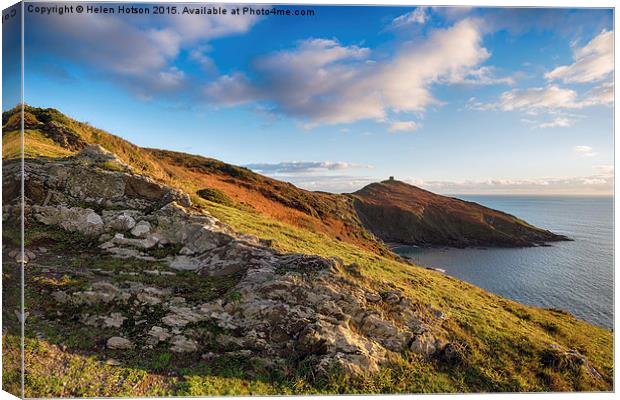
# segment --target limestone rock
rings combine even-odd
[[[171,351],[178,353],[183,353],[194,352],[198,350],[197,344],[194,340],[186,338],[187,337],[180,335],[172,337],[171,342],[172,346]]]
[[[397,304],[401,299],[401,293],[398,291],[389,291],[381,294],[381,296],[386,303],[393,304]]]
[[[80,309],[82,305],[104,306],[108,315],[90,315],[82,310],[76,312],[83,324],[119,330],[126,322],[124,315],[131,313],[130,337],[115,336],[108,339],[107,348],[123,350],[135,348],[134,343],[144,343],[144,349],[153,349],[159,342],[168,342],[174,353],[188,353],[202,350],[198,342],[212,341],[220,356],[231,355],[272,360],[307,359],[320,374],[338,370],[351,374],[375,373],[395,356],[407,349],[431,357],[449,358],[450,348],[442,338],[447,336],[442,327],[443,312],[410,299],[389,282],[377,282],[382,287],[391,289],[382,292],[365,279],[362,268],[356,264],[345,265],[339,258],[280,252],[255,236],[240,234],[207,213],[187,208],[191,205],[187,195],[144,176],[123,171],[110,171],[98,163],[111,161],[111,156],[101,148],[87,148],[78,158],[87,163],[78,163],[73,158],[45,164],[27,163],[28,214],[38,222],[81,234],[98,236],[99,250],[118,258],[135,258],[154,262],[137,272],[133,270],[117,271],[89,268],[89,278],[102,279],[87,290],[53,292],[51,296],[64,307]],[[216,286],[212,292],[219,297],[198,305],[194,294],[187,293],[182,285],[167,289],[147,285],[129,277],[140,277],[159,283],[175,273],[178,279],[206,279],[226,276],[225,291]],[[161,267],[162,262],[182,272],[167,271]],[[112,284],[118,277],[127,278],[123,283]],[[217,332],[206,329],[205,325],[218,327]],[[189,278],[186,271],[195,271],[195,277]],[[10,210],[3,208],[3,218]]]
[[[104,317],[103,320],[104,326],[110,328],[110,327],[119,328],[121,327],[123,323],[126,319],[122,314],[118,313],[111,313],[110,316]]]
[[[365,295],[367,301],[374,303],[380,302],[382,299],[382,298],[379,294],[372,292],[367,292]]]
[[[429,357],[433,355],[437,350],[435,343],[435,338],[429,334],[425,333],[424,334],[415,336],[413,340],[410,345],[410,350],[415,353],[423,355]]]
[[[57,291],[52,294],[52,298],[59,303],[64,304],[69,302],[71,298],[66,292],[62,291]]]
[[[97,144],[91,144],[83,148],[75,157],[79,159],[86,160],[96,163],[117,160],[117,157],[112,153],[101,146]]]
[[[137,296],[137,300],[145,304],[152,305],[156,305],[161,303],[163,301],[158,297],[154,296],[147,293],[139,293]]]
[[[131,341],[127,339],[122,337],[115,336],[110,338],[107,341],[107,346],[109,349],[122,350],[126,350],[133,349],[134,345]]]
[[[157,326],[153,326],[149,332],[148,331],[148,335],[154,338],[159,342],[161,341],[165,341],[170,338],[171,335],[167,329]]]
[[[137,237],[143,238],[147,236],[150,232],[151,230],[151,226],[149,222],[147,221],[140,221],[135,225],[131,231],[131,234]]]
[[[103,214],[103,218],[107,229],[108,228],[117,231],[127,231],[131,229],[136,225],[136,221],[129,212],[125,211],[118,213],[112,213],[104,211]]]
[[[189,307],[175,306],[170,307],[171,312],[169,314],[162,318],[162,322],[167,325],[173,327],[183,327],[192,322],[196,322],[202,319],[203,316]]]
[[[58,225],[63,229],[72,232],[78,232],[87,235],[95,235],[99,234],[103,231],[104,225],[102,218],[96,212],[91,209],[86,209],[78,207],[73,207],[69,208],[62,206],[58,208],[47,206],[34,206],[35,216],[37,221],[46,225]]]

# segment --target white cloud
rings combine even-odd
[[[575,121],[571,119],[564,117],[558,117],[554,119],[553,120],[541,123],[536,126],[539,128],[551,128],[564,127],[568,127],[572,126]]]
[[[405,182],[421,187],[434,192],[449,194],[541,194],[593,194],[608,195],[613,193],[613,175],[595,174],[588,176],[531,178],[527,179],[498,179],[451,181],[426,180],[415,178],[404,179]]]
[[[465,105],[465,109],[469,110],[484,111],[492,110],[497,108],[497,104],[495,103],[486,103],[479,100],[475,97],[470,97],[466,103]]]
[[[575,152],[581,156],[586,157],[591,157],[596,155],[597,153],[594,152],[592,147],[584,145],[578,145],[573,148],[574,152]]]
[[[251,85],[251,84],[244,74],[240,73],[235,73],[233,74],[220,76],[215,83],[210,84],[206,86],[204,92],[207,97],[217,99],[219,104],[226,106],[233,106],[242,104],[256,100],[260,97],[259,91]],[[263,109],[265,111],[271,113],[271,111]]]
[[[557,86],[549,86],[545,87],[524,89],[514,89],[501,94],[499,106],[502,110],[509,111],[521,109],[546,109],[569,108],[578,108],[577,103],[577,94],[574,90],[561,88]]]
[[[234,34],[246,32],[259,18],[255,16],[220,16],[209,18],[197,18],[193,15],[170,15],[153,18],[158,24],[158,28],[146,28],[137,23],[133,17],[117,15],[84,14],[74,18],[67,18],[63,15],[44,15],[33,14],[28,17],[28,24],[34,28],[29,30],[27,40],[33,51],[64,57],[78,65],[85,66],[127,87],[140,98],[147,99],[158,93],[175,91],[188,84],[188,76],[173,65],[182,49],[194,46],[200,48],[208,40]],[[202,63],[207,61],[205,57],[201,58],[194,51],[189,58]]]
[[[451,76],[447,83],[477,85],[491,85],[502,84],[513,85],[515,82],[514,78],[510,77],[494,77],[494,67],[484,66],[479,68],[462,71],[462,73]]]
[[[473,7],[459,6],[454,7],[444,6],[435,6],[431,8],[434,14],[439,15],[445,19],[450,21],[454,21],[459,20],[465,17],[473,11]]]
[[[391,27],[398,28],[414,24],[423,24],[427,21],[428,17],[428,11],[427,7],[418,7],[412,11],[394,18],[391,24]]]
[[[197,63],[207,72],[211,72],[216,70],[215,63],[212,58],[206,54],[211,50],[210,46],[198,46],[190,51],[188,57],[191,60]]]
[[[481,45],[482,38],[476,20],[465,19],[447,29],[434,30],[425,41],[402,44],[390,59],[379,62],[369,62],[371,53],[370,49],[353,46],[345,46],[332,39],[313,39],[302,41],[293,50],[281,51],[258,59],[254,62],[253,79],[242,73],[225,75],[207,86],[205,92],[210,100],[218,104],[233,105],[258,101],[270,104],[275,113],[282,114],[304,121],[304,126],[311,127],[321,124],[348,123],[365,119],[385,121],[389,112],[423,112],[428,106],[441,103],[430,93],[430,87],[435,83],[449,82],[464,76],[489,57],[489,52]]]
[[[607,183],[607,181],[606,179],[598,178],[582,178],[581,182],[585,185],[603,185]]]
[[[428,180],[417,178],[398,177],[398,179],[410,184],[438,193],[453,195],[462,194],[509,194],[538,195],[542,194],[555,195],[593,194],[604,195],[609,195],[613,193],[613,169],[608,166],[600,166],[601,168],[595,167],[595,174],[585,176],[527,178],[521,179],[489,179],[456,181],[446,180]],[[286,180],[302,188],[309,190],[319,190],[331,192],[348,193],[354,192],[371,183],[386,179],[379,177],[342,175],[289,174],[291,175],[279,175],[278,179]]]
[[[546,79],[551,80],[560,80],[566,83],[578,83],[598,81],[606,78],[614,71],[613,42],[613,31],[603,31],[585,46],[581,48],[574,49],[573,56],[574,60],[573,64],[560,66],[545,74]]]
[[[613,102],[613,82],[606,82],[590,90],[580,97],[575,90],[560,87],[556,85],[549,85],[545,87],[539,87],[524,89],[514,89],[502,93],[498,102],[490,103],[484,103],[479,101],[475,98],[470,98],[466,106],[468,109],[485,111],[487,110],[500,109],[504,111],[522,111],[529,115],[535,115],[541,112],[546,112],[553,113],[559,110],[580,109],[587,107],[599,105],[607,105]]]
[[[593,88],[586,92],[585,97],[581,104],[587,105],[610,104],[614,103],[614,83],[612,80],[605,82],[600,85]]]
[[[176,67],[172,67],[167,70],[161,71],[159,73],[159,78],[158,83],[163,86],[167,87],[172,88],[178,87],[185,78],[185,73],[177,68]]]
[[[420,126],[414,121],[394,121],[389,124],[388,130],[391,132],[415,131]]]
[[[311,172],[329,171],[333,171],[351,169],[367,169],[372,167],[368,165],[344,162],[320,161],[289,161],[291,162],[269,163],[258,163],[243,165],[245,167],[258,172],[269,174],[277,174],[288,173],[303,174]]]

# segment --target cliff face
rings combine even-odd
[[[439,195],[399,181],[390,180],[371,184],[352,194],[354,205],[360,219],[366,228],[385,242],[411,245],[464,247],[471,246],[502,246],[506,247],[542,245],[548,242],[568,240],[565,236],[557,235],[549,231],[537,228],[511,215],[482,206],[476,203]]]

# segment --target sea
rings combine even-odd
[[[570,237],[574,241],[553,243],[548,247],[512,248],[472,248],[466,249],[444,248],[425,248],[410,246],[397,247],[395,251],[420,265],[441,270],[450,275],[478,286],[492,292],[528,305],[566,310],[581,319],[612,330],[614,314],[613,305],[614,262],[613,249],[613,197],[473,196],[453,196],[512,214],[536,226]]]

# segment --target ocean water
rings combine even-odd
[[[613,197],[541,197],[503,196],[455,196],[512,214],[534,225],[570,237],[575,241],[552,243],[550,247],[507,249],[461,249],[400,247],[396,249],[398,253],[411,259],[419,265],[442,269],[448,274],[476,285],[492,292],[525,304],[566,310],[579,318],[606,328],[613,328]]]

